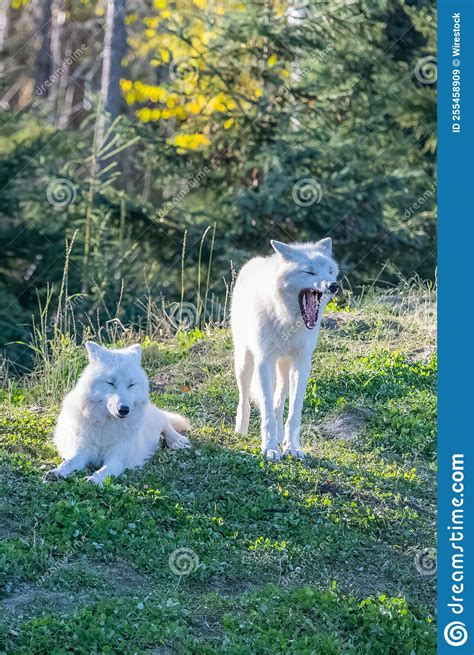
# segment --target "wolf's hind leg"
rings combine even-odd
[[[277,432],[279,445],[283,442],[284,436],[284,421],[283,423],[285,405],[288,394],[289,386],[289,362],[285,359],[280,359],[277,361],[276,374],[276,382],[273,400],[274,407],[277,423]]]
[[[275,384],[275,375],[276,361],[258,361],[256,368],[256,379],[258,386],[259,403],[261,416],[261,450],[263,454],[268,460],[280,461],[280,452],[277,431],[277,424],[273,402],[273,396]]]
[[[236,417],[235,428],[235,432],[243,435],[247,435],[250,415],[250,386],[252,378],[254,365],[252,353],[248,350],[241,353],[235,353],[235,372],[239,393],[239,400]]]
[[[171,425],[165,427],[164,431],[164,435],[167,446],[171,449],[175,449],[190,448],[191,444],[187,436],[181,434],[174,429]]]

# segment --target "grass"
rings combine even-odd
[[[11,385],[4,393],[0,424],[2,508],[0,566],[3,591],[3,649],[7,653],[232,653],[430,655],[435,651],[435,577],[419,567],[419,553],[435,547],[435,417],[436,362],[434,352],[434,306],[430,291],[406,288],[384,296],[371,296],[345,310],[328,311],[315,358],[304,409],[306,462],[264,463],[258,452],[258,416],[254,412],[250,437],[237,437],[231,429],[237,398],[232,371],[232,346],[228,330],[193,331],[160,343],[144,340],[144,363],[152,381],[153,398],[160,406],[185,413],[193,423],[191,452],[159,451],[141,471],[131,471],[98,489],[84,482],[80,473],[56,484],[42,484],[42,473],[58,460],[50,441],[63,387],[74,379],[84,362],[84,354],[67,340],[55,367],[45,368],[31,378]]]

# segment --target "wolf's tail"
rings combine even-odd
[[[190,430],[191,426],[188,420],[183,416],[179,414],[171,412],[165,411],[163,412],[169,420],[172,426],[176,431],[180,433],[187,432]]]

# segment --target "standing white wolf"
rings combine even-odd
[[[338,290],[338,265],[332,257],[332,239],[326,238],[314,243],[297,243],[288,245],[275,241],[270,242],[276,253],[268,257],[255,257],[244,266],[237,278],[232,298],[231,319],[235,358],[235,370],[239,392],[235,431],[247,435],[250,410],[250,389],[258,402],[261,415],[261,451],[269,460],[279,460],[281,454],[304,458],[300,443],[301,416],[305,392],[310,372],[312,355],[319,333],[322,314],[327,303]],[[285,426],[283,422],[285,404],[289,394],[288,417]]]
[[[150,402],[148,378],[141,365],[141,346],[135,345],[117,350],[109,350],[91,342],[86,342],[89,362],[75,387],[64,400],[55,431],[54,440],[60,455],[65,460],[56,468],[46,474],[45,478],[65,477],[89,464],[99,467],[87,480],[101,485],[107,475],[118,476],[126,469],[141,466],[160,446],[160,438],[163,433],[168,446],[173,449],[190,447],[189,439],[178,432],[190,429],[187,420],[182,416],[160,410]]]

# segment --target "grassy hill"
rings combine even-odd
[[[308,456],[304,462],[265,463],[258,452],[258,415],[254,412],[250,437],[234,436],[232,428],[237,396],[232,369],[232,343],[227,329],[196,330],[159,343],[144,341],[144,365],[152,380],[153,400],[162,407],[185,413],[193,422],[192,451],[159,451],[146,466],[96,488],[77,474],[65,481],[43,485],[42,474],[58,461],[50,440],[60,398],[85,362],[85,354],[63,337],[61,349],[35,375],[4,390],[1,417],[1,577],[5,645],[0,650],[12,653],[276,653],[432,655],[435,650],[435,579],[434,572],[436,413],[435,308],[431,291],[406,287],[384,296],[372,296],[326,313],[305,402],[303,440]]]

